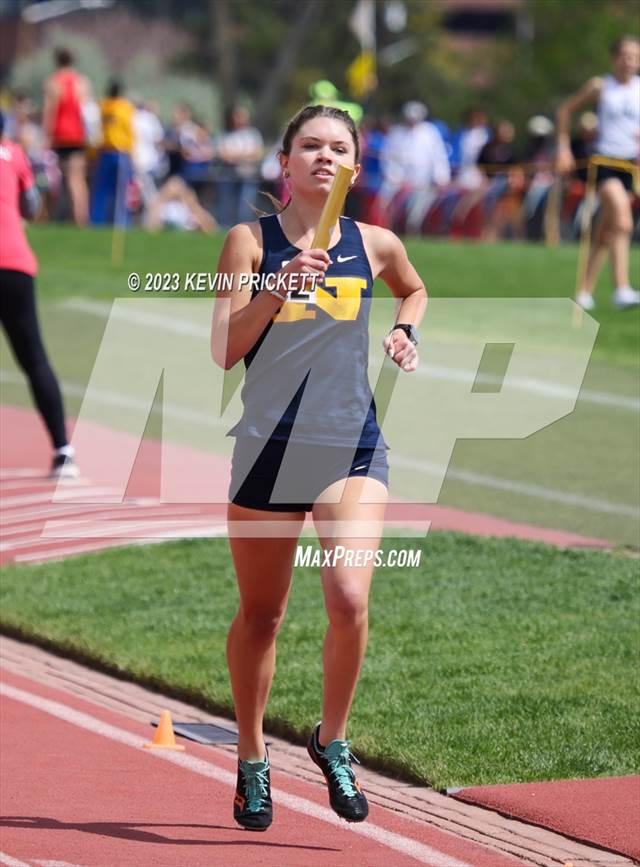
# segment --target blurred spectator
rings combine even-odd
[[[442,187],[449,183],[451,175],[449,163],[443,139],[435,126],[425,120],[428,111],[425,105],[416,101],[409,101],[402,108],[403,123],[391,127],[382,150],[381,157],[384,180],[381,198],[388,203],[399,192],[410,197],[406,227],[408,231],[419,231],[424,217]]]
[[[517,163],[518,159],[514,146],[515,128],[509,120],[500,120],[497,125],[494,134],[481,150],[478,159],[478,167],[487,173],[489,180],[489,188],[484,197],[484,239],[491,241],[510,236],[517,238],[523,237],[523,225],[522,202],[526,183],[524,171]],[[502,166],[506,171],[499,171]]]
[[[361,161],[361,171],[355,189],[347,201],[353,198],[357,203],[357,214],[355,218],[368,222],[375,221],[375,200],[382,187],[384,179],[381,155],[385,144],[391,123],[388,117],[384,116],[379,118],[366,117],[360,129],[362,154]]]
[[[507,120],[500,120],[497,125],[494,133],[480,151],[477,162],[480,167],[487,166],[505,166],[514,164],[516,161],[516,157],[514,145],[515,129],[512,123]],[[494,173],[489,168],[489,174]]]
[[[186,103],[179,103],[174,109],[171,123],[165,134],[164,147],[168,160],[168,176],[181,175],[184,161],[183,150],[183,142],[194,137],[191,107]]]
[[[88,218],[88,190],[86,180],[86,167],[85,150],[87,143],[87,136],[83,114],[83,106],[91,102],[91,88],[88,80],[73,68],[73,57],[66,48],[57,48],[53,54],[57,70],[45,81],[44,89],[43,127],[50,144],[57,154],[61,170],[65,179],[71,200],[74,222],[80,226],[86,225]]]
[[[217,225],[214,219],[199,203],[195,192],[187,186],[181,178],[174,176],[169,178],[156,194],[150,204],[146,216],[146,227],[151,231],[156,232],[163,228],[173,228],[183,230],[194,230],[199,229],[209,234],[213,233],[217,229]]]
[[[531,164],[532,178],[523,203],[524,214],[526,221],[528,238],[534,240],[540,239],[543,234],[543,223],[546,200],[554,181],[553,163],[555,147],[554,142],[554,123],[544,115],[536,115],[529,119],[526,126],[528,136],[525,146],[524,158],[525,162]]]
[[[201,203],[204,201],[207,189],[212,187],[212,162],[215,152],[214,142],[210,132],[204,123],[194,120],[187,125],[184,125],[180,137],[182,157],[181,177],[195,192]]]
[[[102,123],[102,141],[96,165],[93,183],[91,209],[91,222],[96,225],[114,222],[119,226],[127,223],[127,189],[132,177],[132,162],[131,157],[134,146],[133,118],[135,109],[132,103],[122,95],[122,86],[118,81],[112,81],[108,87],[107,96],[100,104]]]
[[[485,144],[489,141],[490,135],[486,113],[483,109],[472,107],[464,115],[464,126],[453,135],[451,143],[452,148],[450,157],[451,165],[456,174],[457,183],[462,187],[470,190],[477,189],[482,183],[483,177],[476,164],[480,153]]]
[[[337,108],[346,112],[351,116],[357,127],[360,123],[363,116],[363,107],[358,103],[342,99],[340,93],[333,83],[327,80],[320,80],[311,84],[309,88],[310,101],[310,105],[321,104]]]
[[[140,188],[143,203],[146,208],[157,191],[157,184],[160,173],[162,156],[161,145],[164,139],[164,131],[154,104],[145,102],[140,96],[132,100],[136,108],[133,117],[134,144],[133,149],[133,162],[136,175]]]
[[[60,185],[60,174],[54,153],[46,147],[45,135],[41,125],[36,120],[35,106],[29,97],[22,91],[15,91],[13,98],[12,112],[6,119],[5,135],[22,147],[28,159],[35,178],[35,182],[39,193],[46,194],[51,186],[55,187]],[[41,205],[38,220],[46,212],[45,207]],[[45,200],[41,196],[41,202]]]
[[[582,162],[581,166],[576,168],[575,175],[577,178],[586,183],[587,177],[587,168],[586,161],[595,153],[595,147],[598,137],[598,117],[596,113],[591,111],[586,111],[581,114],[578,122],[578,127],[576,133],[571,139],[570,146],[575,162]]]
[[[221,163],[218,169],[218,222],[226,227],[242,221],[252,220],[254,216],[253,209],[258,189],[259,169],[264,147],[262,136],[256,128],[251,126],[249,113],[244,107],[236,106],[227,119],[226,130],[218,139],[216,143],[217,156]]]

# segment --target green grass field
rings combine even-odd
[[[421,546],[424,558],[419,569],[377,571],[372,591],[370,645],[349,728],[356,752],[374,764],[439,787],[510,781],[619,774],[637,771],[638,562],[628,550],[638,548],[638,310],[620,313],[611,308],[606,275],[597,291],[599,332],[575,411],[523,439],[458,439],[438,503],[605,538],[618,544],[613,553],[561,551],[529,543],[436,533],[423,540],[384,540],[385,547]],[[2,620],[5,630],[28,636],[228,714],[231,708],[223,643],[238,600],[226,542],[212,539],[110,551],[57,564],[5,568],[1,588]],[[78,415],[103,336],[112,299],[133,297],[126,284],[127,273],[213,271],[222,239],[170,233],[154,237],[135,230],[127,235],[124,265],[109,265],[111,233],[38,225],[29,234],[42,266],[38,281],[42,324],[50,354],[61,379],[69,414]],[[577,248],[514,244],[488,246],[412,240],[406,245],[433,298],[569,298],[574,282]],[[320,652],[324,623],[319,577],[313,569],[296,570],[288,615],[279,640],[278,671],[268,711],[271,729],[302,741],[320,714]],[[179,442],[229,455],[230,442],[224,435],[238,409],[237,396],[221,421],[203,415],[203,375],[180,379],[181,389],[163,409]],[[414,461],[411,449],[391,443],[393,492],[419,500],[432,470]],[[457,333],[423,330],[423,358],[435,349],[448,356],[454,373],[473,336],[466,321]],[[3,402],[30,406],[28,391],[1,338]],[[174,321],[164,313],[150,325],[130,324],[143,351],[148,341],[172,338]],[[124,394],[117,412],[118,394],[110,394],[105,423],[131,430],[139,420]],[[188,332],[174,344],[180,356],[206,357],[208,337],[203,327]],[[435,415],[429,402],[412,401],[411,427],[418,433]],[[162,405],[156,403],[146,428],[148,435],[160,436]],[[549,352],[562,360],[565,347],[549,343]],[[546,347],[536,347],[543,379]]]
[[[637,669],[639,598],[636,559],[597,552],[560,551],[537,544],[435,533],[421,543],[423,561],[418,569],[379,569],[371,593],[369,645],[348,731],[357,754],[373,764],[437,787],[630,773],[638,770],[638,686]],[[5,568],[0,599],[4,628],[53,644],[79,656],[196,702],[201,707],[230,714],[231,702],[225,659],[225,637],[237,605],[237,590],[225,540],[199,540],[111,551],[52,564]],[[321,711],[321,646],[325,623],[318,570],[296,569],[286,621],[278,638],[278,666],[266,721],[271,730],[303,743]],[[398,541],[386,541],[385,547],[402,547]]]

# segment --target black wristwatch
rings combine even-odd
[[[393,327],[392,331],[398,329],[402,330],[413,344],[417,345],[419,342],[418,332],[414,326],[410,324],[397,324]]]

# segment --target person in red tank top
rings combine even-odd
[[[68,187],[75,223],[81,227],[88,223],[88,191],[86,177],[86,165],[85,150],[87,142],[82,112],[83,105],[91,99],[91,89],[87,79],[74,69],[72,55],[67,49],[59,48],[53,53],[57,70],[45,81],[44,96],[43,125],[51,146],[56,151],[61,169]]]

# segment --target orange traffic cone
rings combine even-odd
[[[160,719],[153,741],[144,744],[145,749],[167,749],[180,751],[184,751],[185,747],[176,743],[172,722],[171,715],[168,710],[164,710],[161,714]]]

